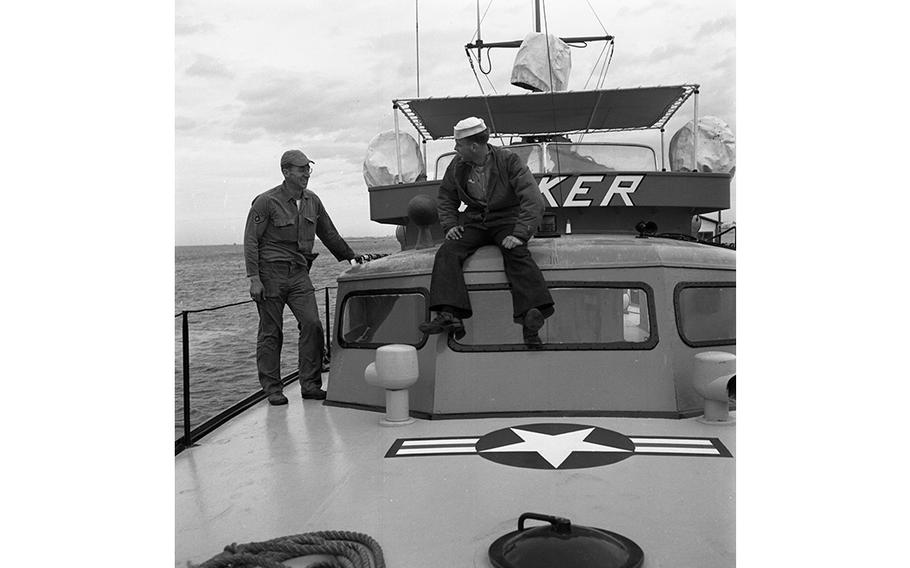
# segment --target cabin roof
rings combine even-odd
[[[608,132],[662,128],[687,98],[699,88],[697,84],[598,90],[412,99],[397,99],[392,102],[400,108],[420,134],[427,139],[453,138],[453,125],[467,116],[476,116],[484,119],[492,135],[518,136],[566,134],[585,132]]]
[[[542,270],[582,268],[612,268],[671,267],[735,270],[735,251],[726,248],[666,238],[639,238],[629,235],[603,234],[563,235],[559,238],[538,238],[531,241],[529,249],[534,259]],[[354,266],[339,277],[339,281],[397,277],[431,273],[437,247],[404,251],[361,265]],[[467,272],[493,272],[502,270],[502,258],[496,247],[487,246],[480,249],[468,259],[463,269]]]

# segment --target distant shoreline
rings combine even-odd
[[[384,236],[351,237],[345,237],[345,241],[354,242],[371,240],[388,240],[397,241],[396,237],[393,235],[388,235]],[[225,243],[223,244],[176,244],[174,248],[203,247],[221,247],[242,246],[242,243]]]

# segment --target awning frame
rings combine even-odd
[[[589,91],[577,91],[511,94],[456,97],[397,99],[393,100],[393,107],[400,110],[424,140],[441,140],[454,138],[452,133],[434,135],[426,126],[422,117],[411,105],[415,102],[448,101],[482,102],[490,117],[491,136],[497,137],[514,136],[537,136],[607,132],[618,132],[662,129],[688,98],[698,92],[699,84],[684,84],[680,85]],[[531,130],[524,132],[500,132],[495,129],[497,120],[488,101],[492,98],[500,99],[514,97],[518,98],[531,97],[556,97],[575,96],[576,93],[597,94],[597,100],[592,108],[587,128]],[[608,128],[592,128],[591,125],[604,94],[619,93],[651,88],[674,88],[681,89],[680,94],[663,109],[655,109],[657,118],[653,123],[630,127]]]

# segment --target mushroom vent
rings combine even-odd
[[[519,518],[517,531],[506,534],[494,541],[489,550],[490,560],[495,568],[638,568],[643,564],[643,550],[634,542],[625,536],[599,528],[573,525],[568,519],[535,513],[524,513]],[[528,518],[548,522],[550,526],[541,526],[525,529],[524,524]]]

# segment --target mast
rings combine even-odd
[[[535,25],[535,32],[540,33],[541,31],[540,8],[540,0],[535,0],[534,3]]]
[[[477,44],[482,46],[481,29],[481,21],[479,3],[480,0],[477,0],[476,3],[477,30]]]
[[[415,0],[415,46],[416,68],[416,77],[417,97],[420,98],[420,79],[419,75],[420,71],[419,62],[419,15],[418,0]]]

